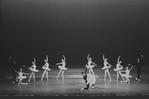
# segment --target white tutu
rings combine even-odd
[[[131,75],[123,74],[122,75],[122,76],[128,78],[132,78],[132,76]]]
[[[86,66],[88,70],[89,69],[90,69],[94,67],[94,65],[90,65],[92,66]]]
[[[20,77],[20,76],[16,78],[18,79],[25,79],[26,77],[27,76],[22,76]]]
[[[58,66],[59,69],[63,70],[67,70],[67,68],[62,66]]]
[[[42,69],[46,70],[51,71],[51,69],[46,67],[42,67]]]
[[[111,66],[107,66],[102,68],[103,70],[106,69],[111,68]]]
[[[31,71],[34,72],[39,72],[39,70],[34,69],[30,68]]]
[[[123,69],[122,67],[121,68],[117,68],[113,70],[115,71],[119,71]]]

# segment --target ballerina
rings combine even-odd
[[[119,78],[119,74],[121,76],[123,80],[124,80],[124,79],[120,71],[123,69],[123,66],[121,65],[122,61],[119,61],[120,57],[120,55],[117,60],[116,68],[114,68],[114,71],[118,72],[117,73],[117,82]]]
[[[22,83],[22,80],[26,79],[28,77],[24,76],[23,75],[23,74],[27,75],[31,75],[28,73],[24,73],[22,69],[21,67],[19,72],[14,69],[16,73],[18,73],[19,76],[16,78],[18,82],[18,86],[22,85],[23,84],[29,84],[27,83]]]
[[[104,67],[101,69],[105,71],[103,72],[105,72],[104,79],[106,79],[106,75],[108,74],[110,81],[111,79],[111,77],[109,72],[109,68],[111,68],[113,66],[107,62],[108,59],[104,57],[104,53],[103,55]]]
[[[131,65],[129,63],[128,66],[124,69],[126,70],[121,70],[121,72],[125,72],[126,73],[121,75],[126,79],[120,82],[123,82],[130,83],[130,79],[128,79],[133,77],[130,75],[130,72],[133,67],[133,65],[130,69],[127,67]]]
[[[66,59],[64,55],[63,56],[64,59],[61,59],[62,62],[60,63],[55,64],[59,66],[58,67],[60,70],[57,76],[58,79],[61,73],[62,75],[62,79],[64,79],[64,71],[68,69],[64,66],[66,66]]]
[[[34,57],[33,60],[34,58],[34,62],[32,62],[32,66],[27,69],[30,69],[32,72],[29,78],[28,82],[30,82],[30,80],[33,76],[33,80],[35,81],[35,72],[39,72],[40,71],[36,69],[36,61]]]
[[[90,71],[88,72],[92,72],[93,76],[95,74],[93,70],[94,67],[97,66],[93,61],[92,63],[92,58],[89,57],[90,54],[88,54],[87,58],[88,62],[86,66],[86,68]]]
[[[46,59],[44,61],[45,63],[43,67],[41,68],[45,70],[44,71],[41,78],[41,82],[43,79],[44,75],[46,75],[47,80],[49,80],[48,75],[48,71],[51,71],[50,67],[49,69],[48,56],[46,54]]]

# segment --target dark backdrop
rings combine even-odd
[[[67,60],[67,65],[85,65],[87,61],[86,57],[89,53],[96,64],[103,65],[102,55],[105,54],[111,64],[116,64],[117,58],[120,54],[123,64],[127,64],[135,61],[139,55],[143,54],[145,58],[144,65],[148,65],[149,56],[148,52],[149,52],[148,44],[149,40],[148,32],[149,34],[149,0],[1,0],[1,34],[0,38],[1,42],[1,56],[1,64],[7,64],[9,55],[12,55],[16,59],[19,64],[31,65],[31,60],[32,62],[34,56],[37,61],[37,65],[44,65],[45,54],[49,56],[49,61],[50,65],[55,65],[56,63],[61,61],[62,55],[65,55]]]

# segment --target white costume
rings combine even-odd
[[[123,66],[119,64],[123,63],[121,62],[123,61],[119,61],[120,57],[119,55],[116,66],[117,67],[113,70],[117,72],[117,81],[119,78],[119,74],[121,76],[123,80],[124,80],[124,79],[120,71],[123,69]]]
[[[89,53],[87,57],[88,62],[86,66],[86,67],[89,71],[90,72],[94,75],[95,74],[93,70],[94,67],[97,66],[93,61],[92,63],[92,58],[89,58],[89,54],[90,55]]]
[[[112,65],[107,62],[108,59],[104,57],[104,56],[103,54],[104,65],[105,66],[101,69],[104,70],[105,73],[104,78],[105,80],[106,78],[107,73],[111,81],[111,77],[109,72],[109,68],[113,67],[111,66]]]
[[[44,71],[41,78],[41,82],[43,79],[44,75],[46,75],[47,80],[49,80],[48,75],[48,71],[51,71],[50,67],[49,69],[48,57],[47,55],[45,61],[44,59],[45,63],[44,66],[41,68],[45,70]]]
[[[126,79],[120,82],[123,82],[130,83],[130,79],[128,79],[133,77],[130,75],[130,71],[133,67],[133,65],[131,69],[127,69],[129,68],[127,66],[126,69],[121,71],[121,72],[125,72],[124,74],[122,73],[122,76]]]
[[[16,78],[18,82],[18,86],[20,86],[22,84],[28,84],[26,83],[22,83],[22,80],[27,78],[25,77],[27,76],[23,76],[23,74],[29,75],[26,73],[22,72],[22,70],[23,72],[22,67],[19,72],[14,69],[18,74],[19,76]]]
[[[34,57],[34,62],[32,62],[32,66],[28,68],[32,71],[32,72],[29,78],[28,83],[30,80],[32,76],[34,81],[35,81],[35,72],[39,72],[40,71],[36,69],[36,64],[35,66],[36,62],[35,58]]]
[[[64,71],[68,69],[64,66],[66,66],[66,59],[64,55],[63,56],[64,59],[60,60],[63,62],[55,64],[60,66],[57,67],[60,69],[60,70],[57,76],[58,79],[61,73],[62,75],[62,79],[64,79]]]

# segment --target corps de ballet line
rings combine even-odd
[[[36,60],[37,59],[33,58],[32,66],[28,68],[31,72],[32,73],[24,73],[21,67],[19,72],[18,70],[17,72],[16,67],[16,61],[10,56],[9,58],[10,62],[13,67],[12,69],[13,83],[17,83],[18,85],[19,86],[23,84],[25,84],[27,85],[30,81],[32,77],[35,82],[35,76],[37,72],[39,72],[40,71],[36,69]],[[126,83],[130,84],[130,78],[132,78],[131,74],[130,76],[130,71],[132,70],[134,65],[138,66],[137,67],[137,75],[136,80],[139,81],[140,81],[141,68],[141,64],[143,60],[144,56],[142,54],[141,57],[137,59],[137,61],[136,63],[128,64],[125,69],[122,65],[121,66],[122,61],[120,61],[120,56],[118,57],[116,67],[112,70],[116,72],[117,76],[117,80],[118,82],[120,76],[122,79],[123,80],[119,82]],[[87,61],[88,61],[86,65],[85,66],[85,71],[81,73],[85,82],[86,87],[84,88],[79,89],[82,90],[89,90],[90,88],[94,88],[95,82],[96,84],[96,79],[95,74],[93,70],[94,67],[98,65],[92,61],[92,57],[91,59],[90,54],[88,54],[87,57]],[[111,77],[109,70],[112,66],[108,61],[108,60],[103,53],[103,65],[105,65],[101,68],[104,72],[104,79],[108,78],[106,77],[108,76],[110,80],[112,80]],[[66,68],[66,59],[64,55],[63,54],[63,58],[60,63],[56,63],[56,65],[59,69],[59,70],[58,74],[56,78],[58,79],[61,74],[62,79],[64,79],[64,72],[68,70],[68,68]],[[43,80],[44,76],[45,76],[47,80],[49,80],[48,73],[52,70],[49,67],[48,59],[48,55],[46,55],[46,59],[44,60],[45,64],[42,67],[43,71],[44,70],[41,77],[41,81]],[[28,77],[25,75],[29,75],[28,83],[23,83],[22,81]],[[16,77],[16,72],[18,75],[18,77]]]

